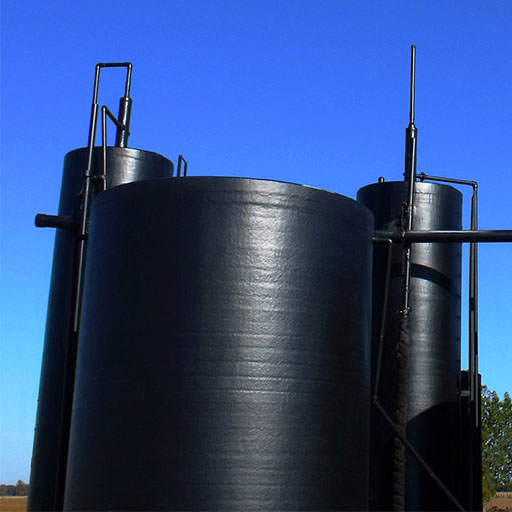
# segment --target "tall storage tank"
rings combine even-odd
[[[362,204],[337,194],[293,184],[253,179],[196,177],[145,181],[117,187],[98,196],[93,204],[64,510],[368,510],[368,462],[372,237],[373,217]]]
[[[456,490],[458,477],[459,420],[458,415],[460,383],[461,268],[461,245],[453,243],[418,243],[412,245],[412,260],[410,292],[410,338],[408,362],[408,403],[407,438],[453,494]],[[462,221],[462,194],[450,186],[417,182],[414,200],[414,230],[460,230]],[[402,247],[397,243],[393,252],[387,321],[380,391],[380,401],[390,416],[394,417],[396,384],[396,346],[399,335],[399,311],[403,305]],[[370,481],[370,509],[375,510],[391,510],[393,506],[393,433],[376,409],[372,409]],[[407,202],[408,182],[383,182],[360,188],[357,198],[374,213],[376,230],[389,230],[399,225],[403,204]],[[407,510],[453,510],[453,504],[409,453],[406,463],[405,505]],[[374,323],[372,348],[373,374],[374,378],[381,317],[387,250],[380,246],[375,249],[373,283],[373,299]]]
[[[54,253],[39,392],[30,481],[30,492],[27,510],[40,511],[62,510],[69,433],[76,353],[76,341],[73,334],[74,312],[78,259],[79,232],[72,229],[57,229],[55,241]],[[142,179],[173,176],[173,164],[161,155],[147,151],[110,146],[107,150],[107,188]],[[65,158],[59,208],[59,216],[68,217],[76,223],[80,222],[83,181],[83,176],[88,164],[88,147],[70,151]],[[101,148],[95,148],[92,174],[100,174],[104,168]]]

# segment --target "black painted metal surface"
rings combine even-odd
[[[408,414],[407,433],[408,439],[434,470],[452,493],[457,491],[458,433],[458,421],[460,354],[461,246],[455,243],[432,244],[423,243],[412,245],[410,335],[408,381]],[[462,195],[456,190],[446,185],[417,182],[415,188],[413,230],[461,230]],[[402,270],[402,245],[397,243],[393,254],[390,291],[380,396],[381,405],[393,416],[395,402],[396,367],[395,348],[399,333],[399,320],[397,312],[402,308],[403,285]],[[376,410],[372,410],[371,438],[370,507],[374,510],[390,510],[392,506],[393,434]],[[401,216],[403,203],[407,201],[407,182],[384,182],[362,188],[358,193],[358,199],[374,213],[376,230],[390,231],[396,225],[392,222]],[[454,506],[412,457],[407,456],[406,510],[450,510]],[[374,325],[372,362],[375,366],[382,297],[386,248],[375,247],[373,293]]]
[[[370,286],[373,222],[368,209],[348,198],[321,190],[280,182],[234,178],[192,178],[146,181],[122,186],[99,195],[93,206],[80,340],[65,502],[65,510],[366,510],[368,506],[368,478]]]
[[[107,188],[111,188],[121,184],[155,178],[160,178],[171,177],[174,171],[174,167],[171,161],[159,154],[154,152],[132,148],[127,148],[114,146],[107,148]],[[87,165],[88,148],[80,148],[69,152],[66,156],[65,164],[65,168],[71,167],[78,169],[83,172]],[[94,162],[95,174],[101,174],[103,162],[102,147],[95,147]]]
[[[466,511],[481,511],[483,507],[482,494],[482,446],[481,423],[475,425],[474,419],[476,414],[481,419],[481,409],[480,404],[470,400],[470,396],[461,396],[460,436],[461,458],[460,470],[458,471],[461,501]],[[461,371],[461,385],[463,389],[469,389],[471,376],[469,371]],[[481,393],[481,377],[479,374],[476,381],[476,392]],[[477,411],[474,407],[478,407]]]
[[[397,230],[393,231],[376,231],[373,238],[388,238],[395,242],[408,244],[417,243],[484,243],[507,242],[512,242],[512,230],[432,230],[406,231],[402,232]]]
[[[73,324],[77,263],[78,233],[71,229],[58,229],[56,234],[44,347],[32,461],[28,510],[38,511],[61,510],[63,499],[76,352],[76,341],[73,331]],[[107,150],[107,158],[110,186],[141,179],[172,176],[173,164],[159,154],[133,149],[112,147]],[[83,185],[82,176],[87,166],[87,147],[68,152],[65,159],[58,215],[78,224],[80,219],[81,192]],[[101,169],[101,147],[95,150],[96,168]]]

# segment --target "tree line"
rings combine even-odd
[[[0,496],[27,496],[29,491],[29,485],[22,480],[18,480],[17,485],[0,484]]]
[[[499,492],[512,492],[512,399],[506,391],[502,401],[497,393],[483,386],[482,391],[482,486],[484,502]]]

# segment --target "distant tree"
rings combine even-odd
[[[0,484],[0,496],[27,496],[29,489],[29,485],[22,480],[18,480],[17,484],[15,485]]]
[[[29,485],[22,480],[18,480],[18,481],[15,487],[15,495],[18,496],[27,496],[28,494],[29,489]]]
[[[483,497],[485,501],[492,497],[497,491],[512,491],[512,400],[509,394],[505,393],[502,401],[496,391],[491,391],[484,385],[482,391],[482,475]]]
[[[10,485],[2,484],[0,486],[0,496],[15,496],[16,488],[14,485]]]

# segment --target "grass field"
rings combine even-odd
[[[0,512],[22,512],[26,511],[27,503],[27,496],[23,497],[0,497]]]

